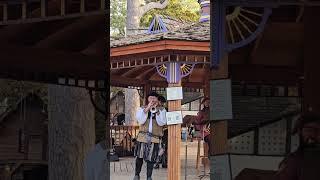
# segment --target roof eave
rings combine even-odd
[[[128,55],[132,55],[142,53],[158,51],[171,50],[187,51],[202,52],[210,52],[210,42],[208,41],[197,41],[177,40],[170,40],[166,39],[164,40],[155,41],[151,42],[147,42],[140,44],[116,47],[111,48],[110,52],[110,56],[113,57]]]

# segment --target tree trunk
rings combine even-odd
[[[125,121],[126,125],[137,125],[137,121],[135,117],[137,109],[140,107],[140,97],[138,91],[139,90],[133,89],[125,89]]]
[[[141,13],[142,9],[141,7],[144,3],[144,0],[127,0],[127,10],[126,27],[126,33],[127,35],[131,35],[137,33],[139,28],[140,20],[142,12]]]
[[[126,35],[130,35],[135,34],[141,32],[141,30],[139,30],[140,26],[140,20],[143,15],[149,11],[153,9],[163,9],[168,5],[169,1],[170,0],[165,0],[165,1],[161,3],[160,1],[158,2],[151,2],[144,5],[145,4],[144,1],[146,0],[127,0],[127,9],[126,28]]]
[[[87,90],[79,88],[70,87],[53,85],[48,85],[49,108],[48,106],[49,114],[48,130],[49,140],[49,157],[48,164],[49,180],[83,180],[84,159],[89,150],[93,147],[95,138],[94,108],[91,103]]]

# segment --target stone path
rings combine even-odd
[[[181,148],[181,180],[200,180],[199,176],[204,174],[204,168],[201,164],[199,174],[197,174],[196,165],[196,160],[197,142],[191,142],[193,143],[188,143],[187,161],[186,160],[185,162],[186,157],[185,148],[185,144],[182,143]],[[135,166],[135,160],[132,156],[127,158],[121,158],[120,161],[111,163],[110,172],[111,170],[111,180],[129,180],[133,179]],[[159,167],[161,168],[157,169],[154,169],[153,174],[153,180],[167,180],[167,170],[168,169]],[[144,163],[141,174],[141,180],[147,179],[146,178],[146,163]],[[207,180],[211,179],[208,177],[204,177],[206,178],[202,178],[202,180]],[[187,172],[186,177],[185,176],[185,172]],[[203,152],[202,148],[200,152]],[[187,162],[187,166],[184,165]],[[208,173],[209,171],[210,170],[205,171]],[[184,170],[187,169],[187,171]]]

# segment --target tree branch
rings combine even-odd
[[[159,2],[153,2],[149,3],[142,7],[141,16],[141,18],[144,14],[153,9],[163,9],[169,4],[169,0],[162,0]],[[162,3],[160,2],[163,1]]]

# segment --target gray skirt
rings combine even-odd
[[[134,156],[138,158],[142,158],[146,161],[154,162],[155,163],[157,159],[159,152],[159,144],[157,143],[152,143],[148,144],[148,143],[139,142],[137,141],[135,145]]]

